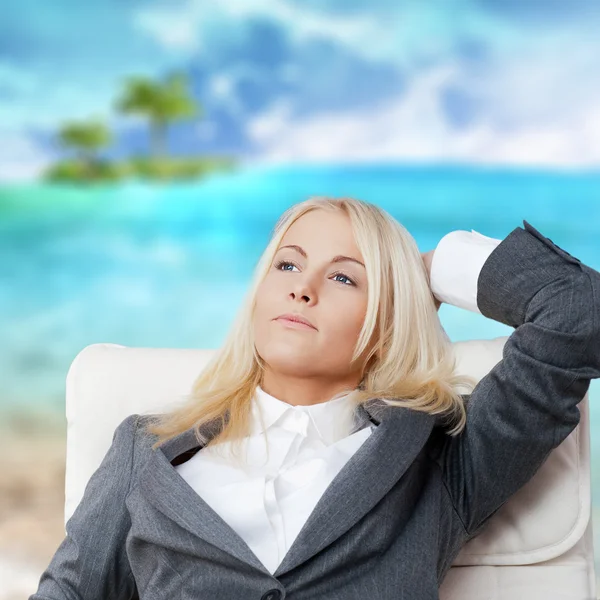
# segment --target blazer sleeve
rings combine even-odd
[[[98,468],[89,479],[81,501],[66,524],[66,535],[40,579],[38,589],[28,600],[128,600],[136,594],[135,583],[125,551],[125,541],[130,525],[129,515],[125,502],[130,486],[132,472],[135,429],[138,415],[130,415],[119,424],[114,433],[112,443]]]
[[[502,359],[479,382],[470,395],[465,395],[467,417],[465,429],[457,436],[442,435],[440,443],[433,445],[432,456],[441,469],[445,486],[468,539],[477,535],[490,517],[535,474],[551,452],[571,433],[581,419],[578,405],[588,390],[591,379],[600,377],[600,274],[555,244],[524,220],[524,228],[517,227],[491,252],[479,272],[477,284],[477,303],[482,315],[515,328],[504,344]]]

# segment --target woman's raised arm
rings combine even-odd
[[[578,405],[588,390],[591,379],[600,377],[600,274],[556,245],[524,220],[524,228],[517,227],[491,251],[480,270],[476,282],[465,282],[475,291],[478,310],[485,316],[515,328],[504,345],[502,358],[478,384],[468,398],[466,427],[457,437],[444,436],[434,447],[432,457],[439,466],[454,508],[463,525],[468,540],[478,534],[485,523],[505,502],[533,476],[549,455],[572,431],[580,421]]]

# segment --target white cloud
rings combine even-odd
[[[412,73],[416,64],[450,56],[456,51],[457,43],[463,40],[480,42],[495,52],[519,52],[535,46],[543,31],[541,25],[532,33],[531,27],[517,19],[502,19],[470,0],[460,0],[450,8],[445,0],[406,0],[401,3],[374,3],[363,10],[343,12],[287,0],[221,0],[217,2],[202,0],[187,0],[176,5],[165,3],[140,9],[136,14],[134,24],[167,49],[200,56],[211,51],[210,44],[213,39],[235,37],[254,18],[266,20],[279,27],[289,40],[301,46],[304,41],[315,39],[326,40],[363,59],[396,66]],[[570,35],[576,43],[583,42],[578,36],[594,41],[597,36],[596,27],[584,32],[585,25],[578,22],[557,30],[545,25],[549,38],[555,43]]]
[[[4,133],[0,132],[0,181],[13,181],[30,180],[35,178],[41,174],[51,163],[51,157],[34,143],[24,135]]]
[[[82,119],[97,118],[109,120],[112,115],[111,105],[114,95],[114,89],[103,86],[91,87],[79,86],[76,81],[50,83],[44,78],[35,81],[36,88],[35,93],[19,95],[0,102],[0,131],[4,132],[9,131],[16,135],[26,127],[49,133],[56,132],[61,122]]]
[[[277,140],[281,140],[286,127],[292,122],[292,100],[280,99],[267,110],[248,122],[247,131],[251,139],[262,144],[270,145]]]
[[[213,75],[208,82],[208,91],[212,97],[220,106],[225,107],[229,110],[231,114],[235,115],[240,118],[243,118],[245,111],[243,103],[237,94],[236,90],[238,74],[233,72],[220,72]]]
[[[509,96],[507,90],[495,90],[497,97],[490,98],[490,111],[467,128],[457,129],[448,119],[441,103],[441,92],[450,83],[460,82],[462,76],[455,65],[430,71],[416,78],[402,96],[366,110],[324,113],[299,120],[293,118],[291,103],[279,102],[249,123],[247,133],[258,147],[260,160],[271,162],[306,161],[379,161],[383,160],[438,161],[561,167],[600,166],[600,109],[591,98],[567,113],[539,123],[519,123],[518,127],[504,128],[502,117],[510,121],[510,109],[501,103]]]
[[[169,50],[195,51],[199,46],[200,38],[197,34],[197,25],[192,6],[184,8],[160,8],[144,9],[136,15],[135,24],[139,29],[145,31],[164,47]]]
[[[596,66],[600,43],[594,23],[575,19],[567,23],[539,23],[534,30],[517,20],[502,19],[465,2],[456,5],[460,14],[450,18],[447,3],[410,0],[396,7],[374,5],[372,10],[341,15],[286,0],[224,0],[218,3],[189,0],[183,5],[146,9],[139,16],[139,24],[168,46],[174,38],[180,42],[178,47],[196,51],[200,61],[215,35],[220,41],[240,35],[251,17],[261,17],[279,25],[289,40],[300,43],[311,38],[327,39],[355,56],[395,66],[409,82],[408,91],[393,100],[359,111],[344,111],[342,106],[333,112],[314,114],[297,119],[294,115],[294,98],[274,98],[269,110],[251,118],[247,125],[248,136],[261,148],[260,157],[267,160],[457,160],[538,165],[599,165],[600,135],[596,105],[600,105],[600,80]],[[214,74],[210,87],[211,94],[238,116],[245,118],[244,99],[237,94],[237,82],[242,70],[253,66],[242,62],[225,73]],[[475,98],[477,105],[466,128],[456,128],[449,120],[441,100],[448,87]],[[457,54],[458,45],[466,40],[484,45],[485,57],[475,65]],[[289,82],[308,77],[293,60],[281,70]],[[439,64],[442,59],[450,66],[425,70],[423,64]]]
[[[374,39],[381,35],[381,23],[371,17],[331,15],[321,10],[316,10],[283,0],[223,0],[211,3],[204,0],[189,0],[176,6],[161,6],[141,9],[136,16],[136,26],[154,37],[160,44],[169,49],[193,52],[207,50],[203,45],[204,36],[202,32],[214,32],[228,24],[241,23],[253,17],[261,17],[280,25],[285,29],[292,40],[301,41],[311,37],[325,38],[341,44],[355,46],[357,40]]]

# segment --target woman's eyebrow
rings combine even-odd
[[[354,258],[342,255],[337,255],[329,262],[336,263],[340,262],[347,261],[353,262],[365,268],[366,268],[364,264],[360,261]],[[295,250],[301,254],[305,258],[307,258],[307,255],[303,248],[297,245],[286,245],[280,247],[277,251],[281,250],[285,248],[290,248]]]

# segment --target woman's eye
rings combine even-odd
[[[276,263],[275,268],[282,271],[291,270],[286,267],[298,267],[293,263],[285,260],[281,260]],[[333,279],[340,277],[348,281],[347,282],[336,280],[345,285],[352,285],[352,286],[356,285],[354,281],[351,278],[340,272],[338,272],[333,275]]]
[[[337,273],[333,276],[336,277],[340,277],[344,278],[348,281],[350,285],[354,285],[354,281],[342,273]]]
[[[282,266],[293,266],[291,267],[297,266],[292,263],[287,261],[279,261],[276,265],[276,269],[281,270],[288,270],[286,269],[281,269]]]

